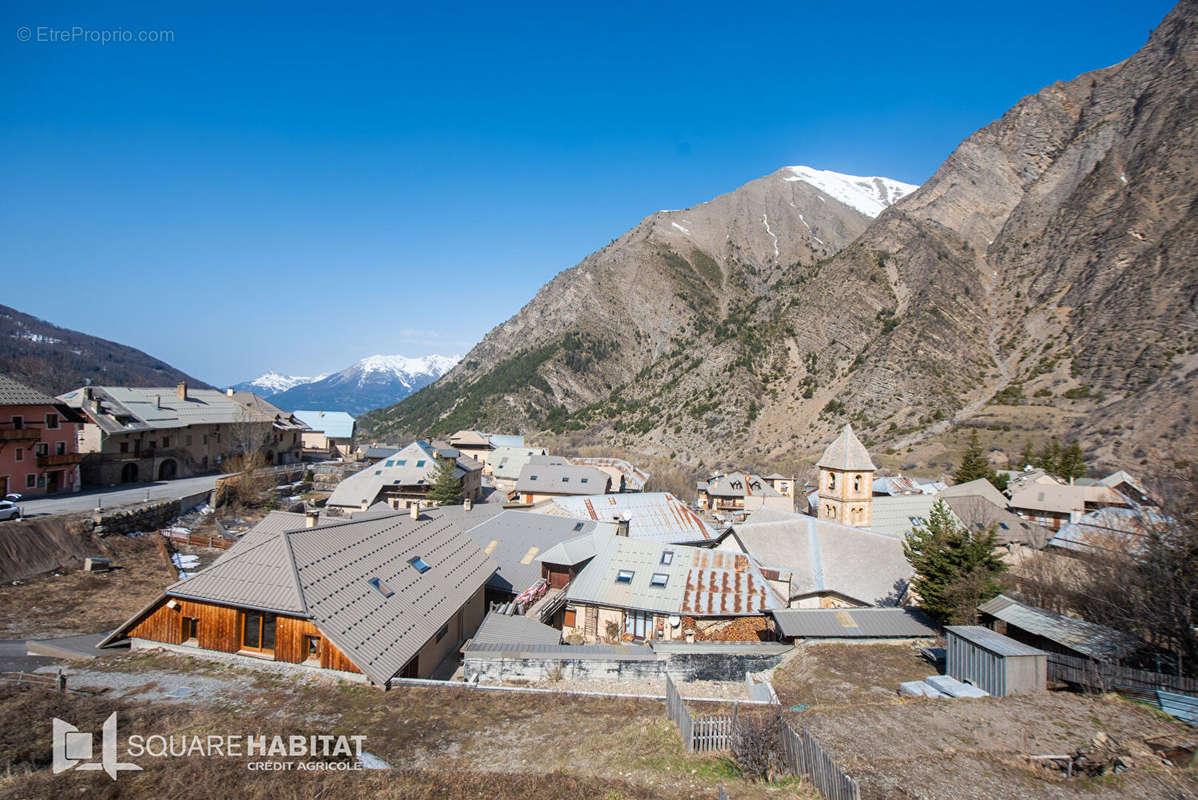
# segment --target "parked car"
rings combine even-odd
[[[17,502],[21,499],[23,495],[19,493],[10,493],[5,495],[4,500],[12,502]]]
[[[0,501],[0,521],[17,519],[21,519],[21,509],[16,503],[8,500]]]

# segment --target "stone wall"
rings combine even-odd
[[[162,527],[175,518],[197,506],[209,501],[210,492],[205,491],[175,499],[160,500],[133,506],[126,506],[93,514],[94,532],[100,535],[122,534],[137,531],[151,531]]]

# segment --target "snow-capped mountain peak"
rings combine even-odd
[[[783,181],[801,181],[807,183],[838,201],[853,208],[870,217],[877,217],[883,210],[920,187],[884,177],[865,177],[849,175],[805,166],[793,166],[783,168],[791,174],[784,176]]]
[[[363,373],[380,372],[389,373],[399,377],[411,377],[428,375],[441,376],[462,359],[460,355],[446,356],[434,355],[412,358],[399,355],[374,355],[359,360],[348,369]]]
[[[268,372],[250,381],[237,385],[249,391],[260,390],[267,397],[274,394],[280,393],[296,386],[317,381],[323,379],[327,375],[322,375],[314,377],[292,376],[283,375],[272,371]]]

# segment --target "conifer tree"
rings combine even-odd
[[[463,496],[461,482],[455,474],[456,466],[453,459],[440,459],[433,482],[430,486],[428,495],[430,499],[439,505],[453,505],[462,502]]]
[[[987,461],[975,430],[971,432],[969,442],[961,461],[954,474],[954,481],[959,484],[982,478],[991,479],[993,472]]]
[[[913,527],[904,544],[904,553],[915,572],[910,588],[918,597],[922,608],[942,622],[969,624],[975,622],[977,605],[997,595],[1002,590],[998,578],[1006,569],[1006,565],[994,552],[998,543],[993,526],[985,531],[973,532],[961,525],[943,499],[933,505],[926,521]]]
[[[1058,456],[1055,473],[1060,477],[1069,480],[1084,477],[1086,473],[1085,459],[1080,443],[1074,439],[1067,447],[1062,450]]]
[[[1036,458],[1030,438],[1025,443],[1024,447],[1019,457],[1019,462],[1016,468],[1021,471],[1028,467],[1036,463]]]

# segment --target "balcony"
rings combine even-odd
[[[0,427],[0,442],[19,442],[38,441],[41,437],[41,430],[38,428],[29,428],[13,429],[9,427]]]
[[[55,454],[41,455],[37,456],[37,463],[39,468],[55,467],[75,465],[81,462],[84,454],[74,453],[68,453],[66,454]]]

